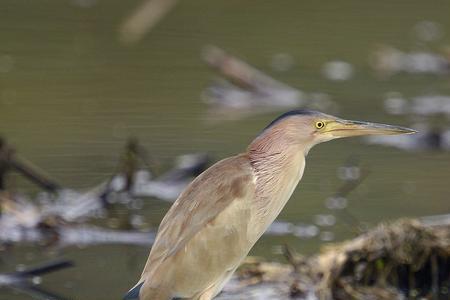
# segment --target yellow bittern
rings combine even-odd
[[[415,131],[407,128],[374,123],[346,120],[315,111],[296,110],[285,113],[273,121],[253,140],[244,153],[219,161],[196,178],[182,193],[165,216],[160,225],[157,236],[138,284],[128,292],[124,299],[155,300],[183,299],[210,300],[218,294],[259,238],[279,214],[295,189],[303,174],[305,166],[305,157],[314,145],[337,138],[366,135],[389,135],[414,133]]]

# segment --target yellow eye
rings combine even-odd
[[[319,121],[315,123],[315,127],[318,129],[322,129],[325,125],[326,124],[322,121]]]

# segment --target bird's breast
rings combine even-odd
[[[264,171],[255,173],[256,183],[256,190],[252,214],[252,224],[256,226],[250,226],[248,230],[252,231],[249,235],[253,237],[256,241],[264,232],[276,218],[284,207],[290,198],[303,175],[305,166],[304,155],[284,161],[286,162],[276,168],[272,167],[274,172]]]

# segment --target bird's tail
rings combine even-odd
[[[140,296],[144,297],[145,299],[160,300],[181,300],[181,298],[174,298],[171,296],[171,292],[167,289],[163,288],[148,288],[144,290],[141,294],[141,290],[145,282],[145,281],[142,282],[140,282],[131,289],[128,292],[124,297],[123,300],[141,300]]]
[[[140,291],[144,282],[141,282],[139,283],[131,289],[128,292],[124,297],[123,300],[139,300],[139,297]]]

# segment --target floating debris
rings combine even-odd
[[[266,231],[265,234],[274,235],[279,235],[292,234],[293,232],[293,228],[296,226],[290,222],[276,221],[272,223]]]
[[[330,80],[335,81],[344,81],[348,80],[352,77],[354,72],[353,67],[350,63],[343,61],[337,60],[335,61],[330,61],[324,64],[322,68],[322,73],[324,77]]]
[[[8,288],[30,296],[34,299],[51,300],[64,300],[69,298],[61,296],[45,290],[45,289],[38,287],[41,281],[41,276],[74,266],[72,262],[67,260],[62,260],[60,261],[55,261],[32,268],[26,268],[22,270],[10,273],[0,273],[0,288]]]
[[[265,299],[284,300],[288,299],[317,300],[372,299],[385,300],[415,298],[447,300],[450,294],[450,217],[441,216],[430,221],[402,220],[389,224],[382,224],[355,239],[336,245],[324,247],[321,253],[308,258],[287,249],[286,256],[291,265],[253,261],[244,264],[226,287],[218,299]]]
[[[402,96],[402,94],[398,92],[390,92],[386,94],[386,97],[384,101],[384,108],[387,113],[394,115],[405,115],[410,113],[410,105],[408,100]]]
[[[384,102],[384,107],[387,112],[394,115],[408,115],[427,116],[425,117],[444,115],[450,119],[450,96],[437,94],[424,95],[410,98],[410,99],[405,98],[401,93],[395,92],[390,92],[386,94]]]
[[[324,274],[317,292],[322,297],[332,296],[335,300],[352,298],[363,299],[374,293],[379,295],[379,299],[392,299],[393,295],[405,297],[415,294],[417,298],[431,296],[435,299],[448,299],[449,293],[441,294],[441,287],[449,287],[450,261],[450,253],[449,226],[429,228],[418,221],[410,220],[402,220],[389,225],[381,225],[355,240],[331,248],[323,254],[318,256],[315,261],[315,270]]]
[[[140,6],[135,9],[131,15],[127,17],[123,24],[119,28],[119,38],[122,43],[127,44],[134,44],[140,41],[157,24],[174,8],[178,1],[179,0],[144,0]]]
[[[203,57],[206,63],[211,67],[217,70],[227,81],[218,82],[206,90],[203,96],[205,102],[211,106],[211,113],[214,115],[235,115],[235,112],[243,115],[264,112],[283,110],[304,105],[303,93],[289,86],[274,79],[239,59],[214,46],[208,46],[204,48]]]
[[[443,125],[427,125],[430,124],[441,124],[442,122],[437,123],[443,116],[446,120],[450,120],[450,96],[436,94],[424,95],[415,97],[408,99],[398,92],[391,92],[386,94],[384,102],[384,108],[389,114],[411,116],[417,119],[422,119],[422,123],[417,123],[411,126],[418,130],[418,134],[407,136],[401,136],[394,138],[387,136],[370,137],[366,138],[367,143],[389,146],[408,151],[426,151],[431,150],[448,151],[450,148],[450,129]]]
[[[438,53],[422,51],[410,52],[404,52],[391,46],[383,45],[379,45],[370,57],[370,63],[373,68],[380,76],[385,77],[394,75],[398,73],[423,74],[432,74],[441,75],[450,73],[450,57]]]
[[[316,236],[319,234],[320,230],[317,226],[313,225],[309,224],[311,225],[303,225],[301,226],[297,225],[297,226],[293,228],[293,235],[299,238],[311,238]]]
[[[236,86],[250,90],[259,90],[272,89],[295,90],[295,89],[283,83],[278,81],[259,70],[251,66],[242,60],[229,54],[225,51],[215,46],[210,45],[204,48],[202,54],[203,59],[210,67],[215,69],[223,76]]]
[[[61,189],[55,196],[47,193],[40,193],[37,199],[41,206],[40,210],[43,218],[45,219],[54,218],[58,218],[66,222],[83,222],[92,218],[96,218],[106,216],[108,208],[104,198],[106,186],[106,184],[102,184],[85,192],[80,192],[69,189]],[[128,195],[124,194],[114,196],[128,199]]]
[[[206,103],[216,106],[231,109],[250,109],[255,108],[263,110],[270,111],[269,109],[285,109],[300,106],[302,105],[303,100],[301,100],[303,95],[300,91],[281,89],[272,89],[268,88],[263,91],[251,91],[234,87],[226,83],[217,83],[210,87],[204,95]]]
[[[155,173],[152,168],[155,164],[150,161],[150,157],[145,149],[141,147],[136,139],[130,139],[127,144],[121,160],[118,174],[114,175],[106,185],[105,191],[102,197],[109,203],[127,203],[139,197],[152,197],[168,201],[172,201],[176,200],[182,191],[193,179],[207,168],[210,162],[210,157],[204,153],[187,154],[179,156],[175,159],[174,167],[156,178]],[[139,162],[143,162],[145,168],[141,168]]]
[[[0,243],[26,243],[64,247],[73,245],[80,246],[103,244],[151,245],[154,239],[154,232],[124,231],[105,229],[80,224],[94,218],[105,218],[113,204],[124,204],[133,209],[140,209],[143,203],[139,197],[154,197],[169,201],[175,200],[188,183],[209,165],[209,156],[205,154],[195,154],[183,155],[177,158],[174,167],[163,175],[153,178],[149,166],[148,155],[135,139],[130,139],[127,146],[121,162],[121,172],[110,180],[99,185],[86,192],[82,192],[60,187],[28,162],[18,157],[14,150],[0,139],[0,188],[5,190],[4,179],[6,173],[13,169],[25,176],[45,190],[38,194],[36,201],[31,201],[25,196],[17,194],[12,195],[4,190],[0,195],[1,214],[0,219]],[[135,214],[130,214],[126,228],[146,227],[143,217]],[[139,160],[144,162],[146,169],[139,169]],[[117,223],[117,220],[109,219],[108,221]]]
[[[67,221],[72,218],[63,219],[67,216],[73,217],[72,213],[62,213],[62,209],[50,212],[44,208],[39,207],[23,198],[17,197],[13,200],[4,195],[1,197],[2,213],[0,217],[0,243],[27,243],[43,245],[49,245],[61,247],[72,246],[87,246],[99,244],[118,244],[141,245],[147,246],[152,244],[154,239],[154,232],[124,231],[105,229],[95,226],[81,225]],[[64,206],[58,206],[60,209]]]
[[[314,221],[316,225],[323,227],[327,227],[335,225],[336,221],[336,217],[334,215],[326,214],[319,214],[314,216]]]
[[[148,170],[137,170],[132,177],[132,182],[128,183],[126,174],[119,174],[113,177],[109,184],[108,189],[117,192],[128,190],[129,194],[134,198],[139,197],[151,197],[167,201],[175,201],[184,189],[193,179],[207,168],[210,162],[210,157],[206,154],[200,153],[182,155],[176,158],[174,167],[170,170],[156,178],[152,178],[152,173]]]
[[[0,194],[0,204],[2,214],[0,216],[0,228],[5,226],[9,227],[13,227],[18,226],[25,228],[32,228],[37,226],[42,220],[42,215],[40,209],[35,205],[29,201],[22,197],[17,197],[13,200],[9,195],[4,193],[5,194]]]
[[[325,204],[326,207],[331,210],[338,210],[347,208],[348,202],[347,198],[340,196],[334,196],[327,198]]]
[[[432,150],[445,151],[450,151],[450,129],[442,130],[437,128],[435,129],[420,130],[419,133],[413,136],[406,136],[397,138],[393,138],[390,136],[376,137],[371,137],[365,139],[368,144],[373,144],[392,147],[403,150],[410,151],[428,151]]]
[[[278,263],[265,263],[259,260],[254,260],[250,256],[238,270],[231,280],[225,286],[222,293],[218,295],[215,299],[222,300],[236,300],[247,299],[252,300],[291,299],[290,294],[290,290],[285,288],[292,282],[291,270],[292,272],[292,266]]]
[[[48,228],[42,227],[31,228],[21,227],[5,227],[0,225],[0,242],[8,244],[26,244],[45,246],[49,246],[61,248],[72,246],[82,247],[109,244],[119,244],[139,246],[143,246],[147,247],[152,245],[154,241],[155,233],[151,232],[130,231],[106,229],[95,226],[67,225],[61,225],[57,227]]]
[[[320,231],[316,225],[310,224],[294,224],[289,222],[281,221],[275,221],[269,227],[264,234],[267,235],[275,235],[273,236],[282,235],[293,235],[299,238],[305,239],[312,238],[318,235]]]
[[[142,205],[142,201],[138,197],[154,197],[170,201],[175,200],[188,183],[205,169],[209,163],[209,156],[205,154],[194,154],[179,156],[176,161],[175,167],[154,179],[148,165],[148,156],[134,138],[128,142],[121,164],[121,172],[109,181],[105,182],[86,192],[80,192],[60,187],[49,180],[28,163],[23,163],[23,159],[19,159],[13,150],[3,142],[0,143],[0,178],[4,178],[5,174],[13,167],[47,191],[38,194],[37,201],[30,201],[26,196],[4,192],[0,196],[1,211],[0,220],[0,242],[7,243],[35,243],[43,245],[56,245],[60,247],[72,245],[86,245],[112,243],[116,244],[149,245],[153,243],[154,233],[150,232],[109,230],[91,226],[78,225],[92,218],[105,218],[108,214],[108,210],[114,203],[125,204],[131,208],[139,209]],[[145,222],[141,216],[131,214],[128,225],[133,226],[144,227]],[[139,169],[138,162],[139,158],[148,167],[144,170]]]
[[[153,244],[156,234],[154,231],[146,231],[146,232],[126,230],[116,230],[106,229],[94,226],[74,226],[70,227],[64,227],[58,228],[57,232],[59,237],[55,245],[59,247],[76,246],[82,247],[83,246],[90,246],[104,244],[118,244],[140,246],[148,247]]]
[[[303,106],[304,96],[300,91],[285,90],[281,89],[277,90],[266,89],[266,91],[256,92],[237,88],[227,83],[218,82],[209,87],[202,95],[203,101],[209,105],[207,119],[212,121],[223,120],[234,120],[243,118],[250,115],[268,113],[276,111],[281,111],[292,108]]]
[[[437,115],[447,115],[450,119],[450,96],[446,95],[426,95],[412,98],[409,111],[410,113],[420,115],[426,116]]]
[[[276,80],[251,66],[242,60],[227,53],[223,50],[214,46],[207,46],[203,52],[203,58],[208,65],[219,72],[224,79],[216,82],[209,87],[203,94],[203,101],[209,105],[209,119],[213,120],[234,119],[238,119],[249,115],[279,111],[289,109],[309,106],[330,112],[336,106],[325,93],[319,93],[308,95],[301,91]],[[282,60],[284,65],[282,69],[291,64],[289,56],[281,55],[275,60]]]
[[[5,188],[4,180],[6,173],[13,168],[47,191],[38,194],[37,201],[39,207],[35,205],[26,197],[17,195],[3,195],[1,204],[5,213],[1,220],[11,222],[20,226],[31,228],[43,223],[78,223],[86,221],[92,218],[105,217],[112,203],[131,204],[135,208],[139,203],[138,197],[152,197],[173,202],[187,185],[209,165],[209,156],[202,153],[182,155],[176,158],[175,166],[164,174],[155,178],[150,168],[149,156],[134,138],[128,141],[120,166],[121,171],[111,179],[85,192],[81,192],[66,188],[62,188],[42,172],[25,160],[17,155],[14,150],[0,139],[0,190]],[[143,161],[146,169],[139,169],[139,160]]]
[[[3,213],[0,217],[0,224],[7,223],[28,228],[32,228],[42,224],[78,223],[83,222],[95,217],[104,216],[106,212],[106,207],[101,198],[104,190],[104,186],[100,186],[88,192],[82,193],[67,189],[63,189],[54,194],[47,193],[43,192],[38,195],[37,200],[38,205],[21,195],[10,195],[7,193],[0,195],[0,205]]]

